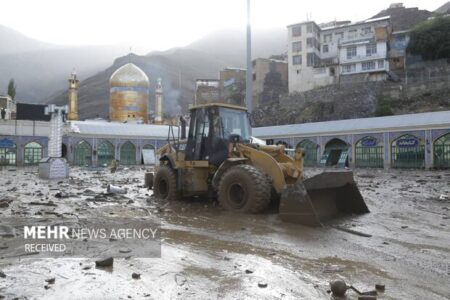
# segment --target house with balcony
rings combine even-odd
[[[390,29],[390,16],[353,23],[348,21],[334,22],[318,25],[312,21],[304,22],[288,26],[288,58],[289,92],[300,92],[331,84],[350,81],[385,80],[389,71],[388,48]]]

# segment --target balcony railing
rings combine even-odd
[[[374,53],[376,54],[366,55],[358,55],[350,57],[347,56],[341,57],[341,63],[351,62],[362,61],[378,59],[386,59],[387,55],[386,53],[384,54]]]

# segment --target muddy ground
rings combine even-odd
[[[450,200],[439,195],[450,196],[450,171],[410,171],[356,170],[356,179],[371,213],[347,218],[321,228],[307,228],[300,225],[282,223],[275,212],[262,215],[234,215],[221,210],[213,201],[197,199],[168,203],[157,201],[143,186],[143,169],[122,169],[111,175],[108,170],[72,168],[70,178],[62,182],[37,179],[37,167],[27,168],[3,168],[0,172],[0,268],[0,299],[241,299],[330,299],[329,281],[338,277],[362,291],[373,290],[376,283],[386,285],[385,293],[380,293],[377,299],[450,299]],[[144,258],[132,257],[116,259],[112,268],[96,268],[92,258],[41,258],[17,252],[13,256],[8,245],[13,240],[7,232],[16,224],[5,224],[3,220],[10,216],[22,216],[62,218],[75,215],[92,217],[113,216],[160,218],[162,223],[162,258]],[[128,188],[128,194],[116,197],[102,196],[108,183]],[[362,237],[339,229],[348,228],[367,235]],[[53,201],[55,206],[31,205],[37,201],[44,202]],[[347,299],[357,299],[355,292],[347,291]],[[54,197],[60,190],[68,194],[67,198]],[[141,274],[140,279],[132,279],[132,272]],[[53,285],[45,281],[55,277]],[[308,176],[320,171],[309,170]]]

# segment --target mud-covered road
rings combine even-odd
[[[223,211],[211,200],[194,199],[164,204],[143,187],[143,169],[122,169],[111,175],[108,170],[72,168],[70,180],[48,182],[37,178],[37,168],[3,168],[0,172],[0,299],[330,299],[329,281],[338,277],[362,291],[374,290],[375,284],[385,284],[386,290],[378,295],[378,299],[450,299],[450,198],[450,171],[410,171],[356,170],[355,177],[371,213],[347,218],[321,228],[307,228],[300,225],[282,223],[274,212],[263,215],[236,215]],[[162,241],[161,258],[137,258],[131,250],[128,258],[116,258],[112,268],[96,268],[93,258],[43,258],[12,249],[14,224],[5,220],[15,216],[20,217],[61,219],[72,217],[100,218],[104,216],[136,217],[160,219],[162,226]],[[110,197],[104,194],[108,183],[128,188],[128,194]],[[358,299],[356,293],[348,290],[346,299]],[[140,273],[140,279],[132,279],[132,273]],[[321,171],[308,170],[308,176]],[[342,229],[350,229],[362,235],[347,232]],[[54,197],[60,191],[65,197]],[[46,203],[51,205],[36,205],[36,202]],[[45,281],[54,278],[54,284]]]

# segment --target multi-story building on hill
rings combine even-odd
[[[288,26],[288,52],[289,92],[303,92],[321,86],[327,85],[349,80],[382,80],[386,78],[389,70],[388,51],[390,28],[390,17],[387,16],[355,23],[351,23],[347,21],[330,23],[318,25],[313,20]]]

